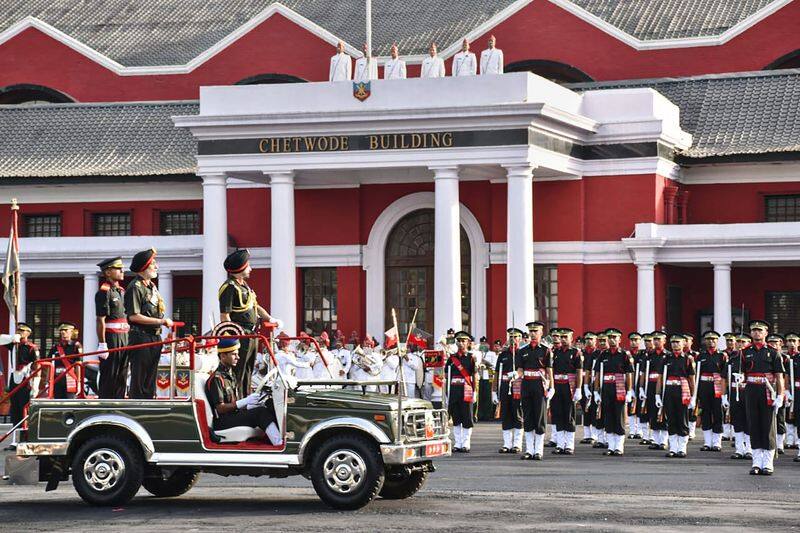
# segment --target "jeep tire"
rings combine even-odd
[[[412,496],[421,489],[425,482],[427,477],[427,471],[419,470],[411,473],[402,475],[402,477],[393,478],[389,476],[385,479],[384,484],[379,494],[383,499],[405,499]]]
[[[89,504],[100,506],[116,506],[125,504],[133,498],[142,484],[144,468],[141,450],[137,444],[127,438],[111,435],[99,435],[90,438],[79,447],[72,460],[71,469],[73,484],[80,497]]]
[[[174,497],[179,496],[189,491],[196,483],[200,476],[200,472],[194,469],[185,467],[181,467],[174,470],[170,476],[165,479],[160,476],[156,477],[148,477],[143,480],[142,486],[155,497]]]
[[[365,506],[375,498],[383,486],[385,473],[382,459],[376,444],[367,437],[352,433],[332,437],[325,440],[316,450],[311,461],[310,474],[314,488],[321,500],[332,508],[342,510],[354,510]]]

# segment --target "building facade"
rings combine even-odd
[[[288,324],[286,329],[380,335],[391,324],[389,310],[397,309],[402,331],[416,308],[419,327],[438,336],[451,326],[494,337],[535,317],[580,331],[614,326],[626,330],[730,330],[751,317],[767,318],[782,332],[800,329],[800,94],[798,1],[605,2],[560,0],[403,3],[403,7],[374,10],[374,41],[379,64],[397,40],[415,79],[430,39],[437,40],[448,69],[465,33],[478,54],[491,33],[505,53],[505,76],[373,81],[369,99],[358,101],[349,82],[326,82],[332,47],[341,38],[354,58],[364,38],[362,2],[342,2],[341,13],[321,12],[315,2],[120,2],[22,3],[0,15],[0,201],[20,201],[24,312],[37,340],[45,345],[59,319],[79,322],[86,347],[95,346],[93,296],[98,284],[96,261],[156,246],[161,269],[158,284],[173,315],[202,331],[215,321],[217,288],[225,277],[221,262],[230,249],[247,246],[254,253],[252,283],[262,303]],[[9,233],[9,211],[1,210],[0,235]]]

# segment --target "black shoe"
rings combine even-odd
[[[721,447],[717,446],[712,446],[711,449],[712,452],[721,452]]]
[[[462,448],[461,451],[463,453],[470,453],[470,449],[468,448]]]
[[[784,455],[785,453],[784,449],[777,449],[776,452],[777,450],[777,455]]]
[[[453,449],[452,447],[452,452],[455,453],[460,453],[462,452],[462,448],[458,447],[454,447]]]
[[[17,448],[16,445],[12,444],[3,449],[3,451],[16,451]]]
[[[642,439],[639,444],[642,445],[651,445],[653,442],[651,440],[647,439]]]
[[[740,455],[738,452],[733,454],[729,457],[732,459],[739,460],[744,459],[744,457],[741,453]]]
[[[753,458],[752,453],[745,453],[744,455],[745,459],[750,460]]]
[[[574,451],[571,449],[564,449],[562,453],[564,455],[574,455]]]
[[[758,475],[761,473],[761,469],[758,467],[754,467],[749,471],[750,475]]]
[[[527,452],[521,456],[521,460],[531,460],[533,459],[533,455]]]
[[[704,445],[700,447],[700,451],[710,451],[711,449],[712,448],[706,445]]]
[[[590,444],[594,442],[594,439],[590,438],[591,437],[586,437],[579,441],[580,444]]]
[[[665,457],[670,458],[674,458],[676,457],[676,453],[672,451],[669,451],[666,455],[665,453]]]
[[[795,450],[800,449],[800,446],[797,444],[793,444],[791,445],[785,446],[785,449],[790,449]]]
[[[557,444],[555,442],[551,441],[550,441],[543,446],[547,448],[552,448],[557,447]]]
[[[760,473],[760,475],[763,475],[770,476],[773,474],[773,470],[768,468],[763,468]]]
[[[506,454],[510,453],[510,449],[504,446],[498,450],[498,453],[502,454]]]
[[[638,438],[633,434],[629,434],[627,438],[632,440]]]
[[[678,458],[686,458],[687,456],[686,452],[680,451],[675,454],[675,456]]]
[[[730,441],[731,439],[730,437],[724,436],[722,437],[722,441]]]
[[[551,454],[558,455],[563,454],[563,449],[558,447],[551,451]]]
[[[664,444],[659,444],[658,447],[659,450],[663,451],[667,450],[667,446]]]
[[[607,450],[601,453],[605,456],[611,456],[615,453],[611,450]]]
[[[533,455],[532,459],[536,461],[541,461],[543,456],[537,453]]]
[[[604,447],[602,443],[598,442],[595,442],[592,447],[597,449],[602,448]]]
[[[648,449],[653,450],[657,450],[661,448],[661,445],[654,443],[653,443],[648,446]]]
[[[515,454],[517,454],[521,452],[520,448],[516,447],[512,447],[508,453]]]
[[[797,462],[800,463],[800,456],[798,456],[793,459],[793,462]]]

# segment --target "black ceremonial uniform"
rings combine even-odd
[[[247,334],[251,334],[255,331],[257,323],[257,301],[255,292],[248,285],[245,280],[238,280],[231,277],[223,283],[218,292],[220,312],[229,314],[231,321],[241,326]],[[257,345],[257,339],[239,339],[241,346],[239,351],[240,357],[234,371],[240,396],[244,397],[250,393],[250,386],[255,360],[255,356]]]
[[[516,371],[514,367],[512,354],[510,350],[506,349],[499,354],[496,364],[496,374],[500,380],[500,384],[498,397],[500,405],[500,412],[501,416],[502,430],[522,429],[521,406],[521,398],[514,398],[513,390],[513,386],[510,387],[511,379],[515,377]]]
[[[603,382],[601,386],[601,402],[602,408],[601,413],[606,433],[621,436],[625,436],[625,427],[626,405],[625,396],[627,392],[626,375],[633,372],[633,367],[631,363],[631,358],[628,352],[620,348],[604,350],[600,356],[603,366]]]
[[[460,352],[448,357],[445,369],[445,375],[450,375],[450,385],[448,393],[448,411],[452,419],[454,427],[460,425],[464,428],[473,428],[472,401],[474,394],[475,360],[470,352],[460,353]],[[454,358],[460,363],[467,377],[465,378],[455,364]],[[472,386],[472,394],[465,394],[465,390]]]
[[[149,347],[133,348],[127,352],[130,363],[131,375],[129,396],[133,399],[153,399],[155,392],[157,371],[161,350],[161,344]],[[147,317],[160,319],[164,318],[165,305],[154,283],[137,276],[128,286],[124,294],[125,313],[129,320],[133,314],[140,314]],[[161,341],[161,327],[131,323],[130,327],[129,344],[133,345],[157,342]]]
[[[69,359],[61,359],[54,361],[53,366],[55,374],[55,379],[58,379],[53,388],[54,392],[53,398],[58,399],[66,399],[73,396],[77,391],[77,381],[80,377],[76,369],[72,368],[74,363],[80,360],[78,357]],[[83,351],[81,344],[77,341],[70,340],[64,342],[58,341],[53,345],[48,354],[48,358],[57,358],[82,353]],[[66,372],[69,374],[64,377],[60,377]]]
[[[105,341],[109,350],[128,346],[128,333],[130,328],[127,322],[124,299],[125,291],[120,285],[106,281],[101,284],[95,296],[96,317],[105,317]],[[99,365],[99,397],[106,399],[121,399],[125,397],[125,393],[128,369],[128,354],[124,351],[110,352],[105,360],[101,359]]]
[[[546,376],[546,369],[552,368],[552,355],[551,350],[536,342],[536,346],[529,344],[517,350],[515,361],[516,368],[523,371],[523,378],[521,386],[521,402],[523,414],[524,432],[534,432],[539,435],[543,435],[546,430],[546,394],[544,383]]]
[[[743,372],[743,366],[741,363],[741,351],[736,350],[730,353],[727,362],[726,374],[730,376],[729,387],[729,397],[731,422],[734,428],[734,433],[742,433],[749,434],[747,419],[747,413],[745,401],[745,384],[737,384],[735,376]]]
[[[665,363],[667,367],[667,383],[665,389],[664,398],[662,398],[665,416],[667,420],[667,427],[669,435],[677,435],[681,437],[689,436],[689,411],[688,406],[691,400],[689,381],[695,375],[694,362],[690,355],[684,352],[677,354],[670,352],[667,357]]]
[[[27,365],[32,365],[39,359],[39,354],[38,347],[33,343],[26,340],[16,344],[9,344],[5,346],[10,350],[15,350],[16,360],[16,369],[9,368],[12,377],[8,391],[9,392],[22,382],[27,376],[23,375],[15,376],[14,371],[21,374]],[[24,409],[31,399],[31,388],[29,382],[15,393],[10,399],[10,408],[9,412],[12,426],[20,422],[24,417]]]
[[[790,376],[790,367],[786,366],[786,389],[793,392],[794,395],[800,392],[800,352],[793,353],[789,353],[788,355],[791,365],[793,365],[794,373],[794,383],[789,382]],[[792,414],[790,414],[790,418],[795,425],[798,426],[800,411],[800,402],[794,397],[791,408],[792,410]]]
[[[722,433],[723,426],[722,407],[721,397],[723,393],[722,379],[727,365],[727,357],[725,353],[717,350],[711,352],[705,349],[696,358],[696,369],[700,374],[700,380],[697,395],[697,400],[701,414],[702,429],[706,431],[711,430],[715,433]]]
[[[593,379],[593,371],[596,371],[596,360],[601,352],[595,348],[591,350],[587,348],[583,352],[584,385],[588,385],[589,391],[589,395],[584,395],[582,402],[583,414],[584,436],[590,438],[592,437],[590,426],[596,426],[596,411],[597,407],[593,397],[594,386]]]
[[[634,357],[633,363],[635,370],[637,363],[639,375],[633,375],[633,390],[637,397],[636,404],[636,409],[635,413],[638,417],[640,424],[646,424],[648,421],[648,416],[646,413],[645,402],[638,401],[638,385],[640,381],[640,376],[645,372],[649,356],[649,352],[644,349],[640,349]],[[640,432],[644,433],[644,427],[640,426]]]
[[[221,414],[217,413],[217,406],[222,403],[232,403],[240,399],[238,395],[238,384],[230,367],[220,363],[216,370],[210,374],[205,386],[206,393],[213,415],[213,422],[212,429],[217,430],[222,430],[240,426],[258,427],[265,431],[269,425],[276,422],[273,403],[270,398],[265,405],[249,409],[238,409],[232,413]]]
[[[661,391],[657,390],[659,378],[663,378],[663,369],[668,353],[665,349],[657,350],[655,349],[650,352],[648,357],[649,363],[649,373],[646,377],[647,381],[647,398],[645,404],[650,429],[654,431],[662,431],[667,429],[666,417],[662,416],[659,422],[659,408],[656,406],[655,399],[656,394],[661,395]]]
[[[695,350],[684,350],[685,355],[692,357],[692,360],[696,362],[699,355],[699,352]],[[688,418],[689,422],[695,423],[696,428],[697,416],[695,410],[690,410],[688,414]],[[694,434],[690,435],[690,439],[694,439]]]
[[[744,394],[747,412],[748,431],[752,449],[772,450],[776,449],[776,418],[767,381],[775,391],[775,375],[784,373],[784,367],[782,359],[775,350],[763,343],[754,343],[743,351],[746,383]]]
[[[556,431],[575,432],[575,419],[576,413],[575,404],[572,400],[577,383],[577,374],[583,365],[583,357],[581,351],[575,348],[560,348],[553,351],[552,362],[554,385],[554,395],[550,403],[552,422],[556,427]]]

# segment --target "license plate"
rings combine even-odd
[[[432,457],[439,456],[444,454],[448,451],[449,443],[440,443],[436,444],[430,444],[426,445],[425,452],[425,457]]]

